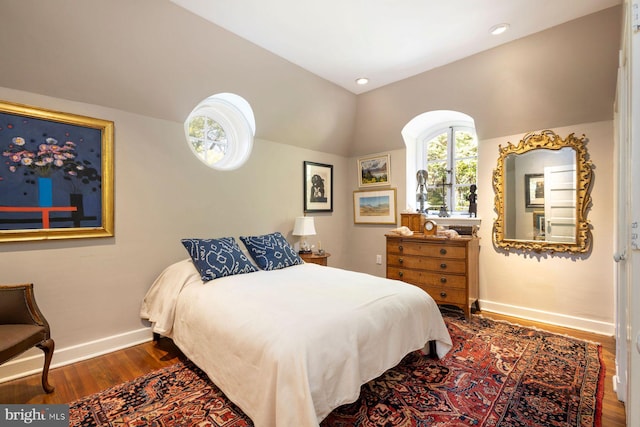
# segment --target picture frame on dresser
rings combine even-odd
[[[390,185],[391,174],[390,161],[390,153],[383,154],[359,158],[357,161],[358,183],[358,187],[362,188],[369,187],[386,186]]]
[[[396,188],[381,190],[356,190],[353,193],[354,224],[397,224],[396,193]]]
[[[3,160],[0,164],[0,242],[81,238],[110,237],[114,235],[114,219],[113,180],[114,160],[113,153],[114,125],[112,121],[8,102],[0,100],[0,154]]]
[[[304,161],[303,165],[304,197],[304,213],[317,212],[333,212],[333,165],[319,163],[308,161]]]

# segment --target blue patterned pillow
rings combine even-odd
[[[295,250],[287,241],[279,231],[271,234],[259,236],[240,237],[253,259],[260,268],[264,270],[273,270],[280,269],[304,263]]]
[[[180,240],[189,253],[203,281],[208,281],[218,278],[238,274],[254,272],[258,270],[242,252],[237,243],[233,237],[227,237],[216,239],[186,239]]]

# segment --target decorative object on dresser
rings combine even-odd
[[[479,238],[470,236],[462,236],[452,239],[435,236],[426,236],[422,234],[415,234],[411,236],[400,236],[396,234],[386,234],[387,244],[387,278],[400,280],[417,286],[426,291],[438,304],[455,306],[463,310],[466,316],[470,316],[472,304],[478,311],[479,283]]]
[[[310,246],[306,240],[306,236],[315,235],[316,233],[313,217],[301,216],[303,217],[297,217],[295,221],[293,233],[291,233],[295,236],[301,236],[300,247],[299,253],[303,254],[304,253],[310,254],[311,252]]]
[[[472,216],[477,218],[477,194],[476,196],[477,187],[474,183],[470,187],[470,194],[468,195],[469,207],[469,217],[473,217]]]
[[[428,219],[424,222],[424,227],[423,231],[426,237],[427,236],[435,236],[438,230],[437,225],[437,224],[434,220]]]
[[[422,213],[401,213],[401,226],[407,226],[411,231],[415,232],[422,233],[424,228],[424,224],[426,220],[426,214]]]
[[[424,204],[427,199],[426,188],[427,181],[428,177],[428,172],[423,169],[417,171],[416,176],[417,183],[416,196],[416,200],[419,206],[417,212],[424,214],[426,212],[424,208]]]
[[[300,257],[307,263],[312,263],[324,266],[327,266],[327,258],[331,256],[331,254],[323,251],[322,253],[300,253]]]

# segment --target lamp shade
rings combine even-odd
[[[295,221],[294,229],[292,234],[296,236],[304,236],[315,235],[316,233],[314,222],[314,217],[297,217]]]

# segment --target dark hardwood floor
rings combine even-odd
[[[50,370],[50,383],[56,387],[54,393],[46,394],[41,387],[39,374],[0,384],[0,403],[8,404],[15,403],[67,403],[135,378],[149,372],[175,363],[185,358],[169,339],[162,339],[157,342],[150,342],[70,365]],[[489,313],[483,313],[484,316],[500,320],[504,320],[525,326],[532,326],[553,332],[602,343],[602,353],[606,371],[602,425],[606,427],[626,427],[626,421],[624,405],[618,401],[612,385],[612,377],[615,372],[615,342],[613,338],[575,330]]]

